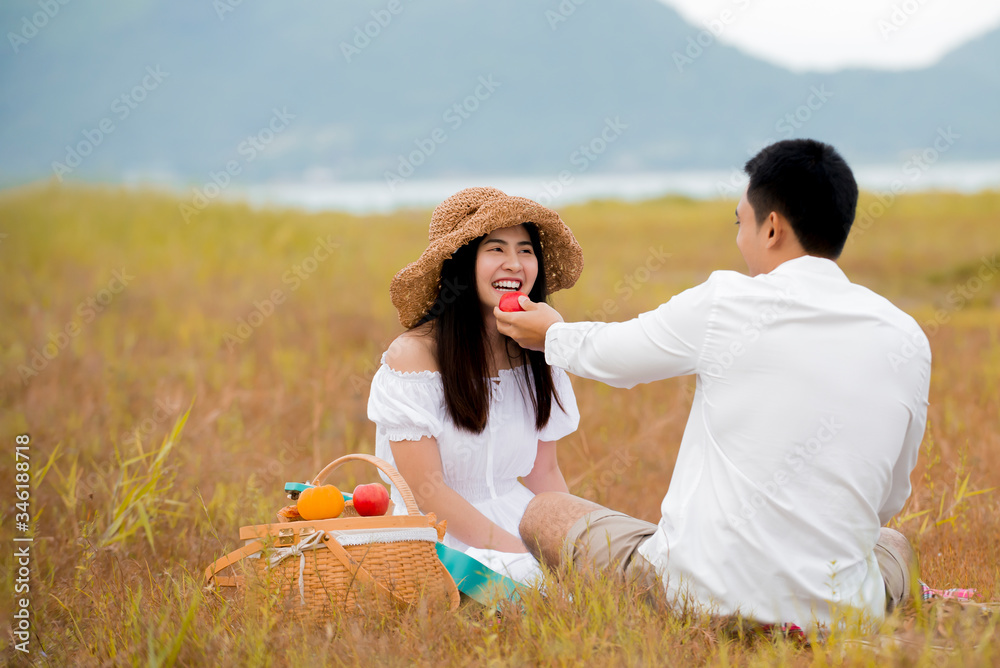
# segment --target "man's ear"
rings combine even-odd
[[[788,221],[782,216],[773,210],[769,215],[765,222],[769,227],[766,248],[771,249],[775,248],[785,241],[785,237],[791,232]]]

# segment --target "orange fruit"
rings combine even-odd
[[[316,487],[308,488],[301,493],[297,502],[297,509],[302,518],[306,520],[318,520],[338,517],[344,510],[345,502],[342,494],[338,488],[332,485],[324,485]]]

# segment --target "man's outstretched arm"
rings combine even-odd
[[[545,304],[536,304],[525,298],[520,299],[525,312],[504,312],[495,309],[498,331],[516,340],[522,347],[545,351],[548,364],[563,368],[576,375],[600,381],[616,387],[632,387],[637,384],[693,373],[697,370],[707,317],[708,295],[702,285],[678,295],[655,310],[623,323],[607,323],[593,322],[565,323],[559,313]]]

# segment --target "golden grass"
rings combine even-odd
[[[242,608],[201,589],[201,570],[236,545],[240,525],[268,522],[283,502],[283,482],[306,479],[344,452],[373,452],[374,427],[366,418],[368,383],[388,342],[401,331],[388,298],[390,277],[425,246],[428,211],[361,217],[213,204],[186,226],[173,196],[149,192],[39,185],[0,194],[0,296],[4,326],[0,332],[0,432],[8,442],[4,480],[13,481],[15,434],[31,435],[33,550],[30,600],[34,616],[30,661],[48,665],[288,665],[294,663],[409,665],[559,664],[866,665],[995,665],[1000,659],[997,622],[951,606],[912,606],[889,622],[881,638],[835,637],[808,650],[783,639],[741,638],[712,620],[648,607],[629,589],[577,575],[501,617],[469,606],[454,614],[435,609],[332,617],[317,629],[286,623],[271,604]],[[850,277],[892,299],[928,329],[934,358],[928,431],[901,526],[921,555],[924,579],[938,587],[975,587],[984,600],[1000,600],[1000,491],[986,491],[1000,480],[1000,273],[958,301],[953,290],[971,287],[980,264],[1000,250],[1000,192],[966,196],[940,193],[904,196],[853,241],[840,263]],[[601,202],[562,209],[588,256],[579,286],[553,299],[567,319],[626,319],[703,280],[713,269],[744,269],[734,244],[733,201],[705,202],[670,198],[639,204]],[[654,522],[692,398],[690,377],[622,391],[574,378],[583,420],[580,430],[560,443],[561,462],[572,491]],[[1,610],[13,612],[16,563],[5,539]],[[4,536],[15,534],[13,486],[2,503]],[[375,476],[360,464],[336,481],[348,489]],[[653,252],[671,253],[670,261],[651,273],[641,269]],[[4,656],[23,660],[4,633]],[[19,370],[34,360],[41,369],[24,380]]]

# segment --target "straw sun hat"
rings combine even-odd
[[[429,228],[429,244],[417,261],[409,264],[397,273],[390,286],[391,301],[398,311],[400,323],[409,330],[432,308],[439,293],[442,263],[458,249],[469,242],[494,230],[524,223],[533,223],[538,228],[545,267],[548,293],[571,287],[580,276],[583,266],[583,252],[570,230],[555,212],[529,199],[509,196],[495,188],[476,187],[463,190],[447,199],[434,209]]]

